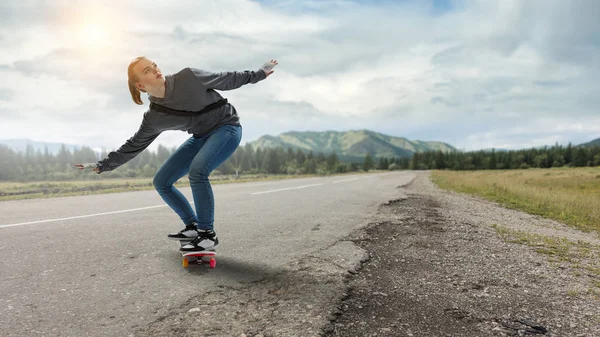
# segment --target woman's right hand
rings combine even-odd
[[[87,168],[91,168],[93,172],[99,173],[100,171],[101,170],[97,167],[96,163],[85,163],[83,164],[75,164],[75,165],[78,169],[83,170]]]

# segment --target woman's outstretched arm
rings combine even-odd
[[[273,72],[272,68],[277,65],[277,61],[273,60],[266,63],[257,71],[252,71],[248,70],[244,71],[237,71],[214,73],[200,69],[190,68],[190,69],[202,86],[207,89],[226,90],[231,90],[236,89],[246,84],[254,84],[267,78]]]
[[[91,167],[93,171],[99,174],[100,173],[113,170],[131,160],[145,149],[160,135],[161,131],[156,130],[149,125],[144,117],[139,129],[139,130],[118,149],[109,153],[107,157],[97,162],[95,167]],[[88,164],[75,164],[76,167],[82,170],[90,166]]]

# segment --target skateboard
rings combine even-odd
[[[190,263],[195,264],[202,265],[200,264],[208,263],[210,268],[216,268],[216,258],[215,260],[216,252],[214,251],[202,251],[190,252],[180,251],[182,258],[182,266],[187,269]],[[190,241],[179,241],[181,248]]]

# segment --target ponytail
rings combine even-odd
[[[141,96],[140,91],[137,87],[136,89],[135,85],[130,81],[128,81],[129,90],[131,94],[133,100],[136,104],[141,105],[143,104],[143,101],[141,100]]]
[[[141,97],[140,91],[144,92],[146,91],[136,88],[135,83],[140,79],[136,75],[133,70],[134,66],[141,60],[146,58],[143,56],[135,58],[128,67],[128,85],[130,93],[134,102],[139,105],[143,104]]]

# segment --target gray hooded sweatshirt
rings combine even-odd
[[[239,118],[236,110],[229,102],[219,108],[202,114],[186,117],[172,115],[149,109],[144,113],[142,121],[138,131],[117,150],[109,153],[107,157],[97,163],[99,173],[113,170],[135,157],[150,145],[164,130],[177,130],[186,131],[196,137],[200,137],[223,125],[240,125]],[[175,110],[198,111],[209,105],[222,99],[221,95],[214,90],[232,90],[250,83],[254,84],[266,78],[266,74],[263,70],[253,71],[213,73],[193,68],[185,68],[177,73],[165,76],[165,94],[163,99],[149,95],[149,101]]]

